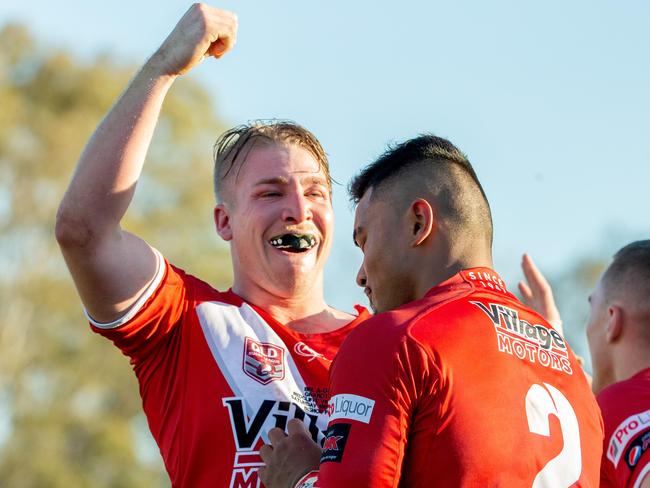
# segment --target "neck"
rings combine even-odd
[[[647,346],[645,347],[629,347],[620,354],[618,360],[614,366],[614,374],[616,382],[623,381],[633,376],[639,372],[650,367],[650,354],[648,354]]]
[[[296,332],[303,333],[323,333],[335,330],[345,325],[352,320],[353,316],[344,312],[339,311],[327,305],[323,295],[323,279],[317,280],[317,284],[313,286],[300,288],[274,290],[270,288],[266,288],[258,283],[243,279],[236,279],[231,290],[246,301],[259,307],[267,312],[277,321],[286,327]]]
[[[420,263],[416,266],[415,274],[417,277],[415,291],[418,299],[422,297],[432,288],[447,280],[462,270],[470,268],[481,267],[493,268],[491,254],[488,252],[457,252],[459,253],[449,252],[446,253],[428,252],[429,259],[416,260]]]

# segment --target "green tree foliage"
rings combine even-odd
[[[28,487],[148,487],[169,485],[159,454],[145,450],[152,444],[139,442],[145,428],[137,384],[127,360],[109,342],[90,331],[53,235],[55,213],[83,145],[134,72],[105,56],[83,63],[64,51],[43,47],[20,25],[8,25],[0,30],[0,463],[0,485]],[[211,111],[211,98],[205,90],[187,78],[177,81],[167,99],[137,194],[124,226],[148,240],[175,263],[223,288],[230,282],[231,273],[226,246],[220,245],[212,227],[211,144],[223,128]]]

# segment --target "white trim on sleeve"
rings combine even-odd
[[[634,488],[638,488],[640,487],[642,482],[643,482],[646,475],[650,475],[650,463],[649,463],[644,466],[639,475],[634,485]]]
[[[125,314],[112,322],[104,323],[98,322],[91,317],[85,308],[83,310],[86,317],[91,324],[96,327],[102,329],[114,329],[119,327],[133,318],[142,307],[147,300],[152,296],[162,281],[166,267],[164,264],[164,259],[159,251],[152,247],[157,261],[157,270],[155,276],[135,303],[127,310]]]

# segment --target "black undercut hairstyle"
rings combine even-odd
[[[434,164],[450,164],[455,165],[464,170],[475,182],[486,202],[487,198],[475,172],[466,155],[462,152],[448,140],[431,134],[424,134],[397,145],[391,146],[373,163],[364,168],[352,181],[349,186],[349,191],[352,201],[357,205],[369,188],[378,186],[383,182],[414,165],[425,161],[429,161]]]
[[[446,139],[430,134],[423,134],[417,137],[390,147],[375,161],[362,170],[351,182],[349,186],[350,199],[356,205],[371,188],[376,190],[382,186],[389,186],[392,181],[406,174],[421,180],[436,198],[440,210],[453,222],[452,226],[457,229],[471,224],[474,236],[483,234],[492,245],[492,221],[488,200],[475,172],[466,155]]]

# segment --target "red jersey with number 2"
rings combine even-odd
[[[351,332],[338,353],[330,373],[329,420],[317,486],[324,487],[509,487],[598,487],[603,430],[600,414],[581,367],[564,340],[542,317],[516,300],[493,269],[476,268],[465,270],[429,291],[424,298],[370,319]]]

